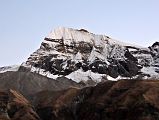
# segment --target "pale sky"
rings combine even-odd
[[[136,44],[142,46],[150,46],[154,42],[159,40],[159,0],[0,0],[0,66],[12,65],[16,64],[20,64],[25,61],[26,61],[30,54],[40,47],[40,44],[45,36],[53,29],[59,27],[59,26],[75,28],[79,29],[82,28],[86,29],[91,32],[100,34],[104,34],[123,42],[131,43]]]

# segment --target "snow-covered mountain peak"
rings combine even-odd
[[[144,48],[115,40],[105,35],[100,35],[91,33],[84,29],[79,29],[81,30],[71,28],[59,27],[49,33],[41,44],[40,48],[31,55],[26,62],[25,66],[30,66],[32,72],[35,71],[47,76],[55,79],[58,76],[64,76],[78,82],[82,80],[85,81],[90,80],[97,81],[101,81],[103,77],[109,78],[128,77],[138,76],[144,74],[148,75],[149,70],[149,66],[158,65],[158,54],[156,53],[158,50],[157,43],[149,48]],[[153,67],[153,72],[155,76],[158,72],[157,68]],[[145,68],[142,70],[140,69]]]
[[[45,54],[58,54],[58,56],[56,58],[66,59],[65,60],[69,58],[75,61],[75,63],[80,60],[73,59],[78,57],[79,55],[81,58],[81,60],[87,60],[90,62],[91,62],[98,58],[99,59],[106,62],[107,58],[113,57],[117,59],[120,59],[124,57],[125,50],[126,50],[125,46],[130,46],[129,44],[125,44],[123,43],[110,38],[110,37],[103,35],[98,35],[91,33],[84,29],[79,29],[81,30],[69,28],[60,27],[49,33],[50,34],[46,37],[41,45],[41,49],[37,50]]]
[[[46,38],[53,39],[65,39],[76,40],[80,40],[78,39],[83,40],[84,40],[85,37],[85,41],[87,39],[90,39],[91,38],[93,34],[92,34],[88,32],[85,32],[87,31],[83,29],[79,30],[70,28],[63,27],[59,27],[50,32]],[[83,38],[83,39],[81,39],[81,35]]]
[[[46,37],[46,39],[51,40],[58,40],[63,39],[66,44],[70,42],[78,43],[79,42],[88,42],[94,44],[98,46],[98,45],[102,45],[103,43],[104,41],[104,43],[115,44],[122,46],[130,46],[142,48],[143,47],[135,45],[128,43],[126,43],[113,39],[106,35],[96,34],[94,34],[90,32],[85,29],[76,29],[63,27],[59,27],[55,29],[50,32]]]

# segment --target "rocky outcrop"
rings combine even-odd
[[[9,90],[9,99],[10,99],[8,104],[9,108],[8,109],[8,113],[11,119],[12,120],[40,120],[40,118],[34,109],[34,108],[26,98],[18,92],[14,90]]]
[[[8,90],[4,91],[1,91],[0,94],[0,120],[40,120],[40,118],[36,112],[33,107],[28,100],[24,98],[21,94],[14,90]]]

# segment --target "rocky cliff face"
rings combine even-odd
[[[73,80],[77,82],[84,81],[92,80],[96,82],[101,82],[102,78],[113,79],[119,79],[125,77],[129,78],[136,77],[144,78],[147,77],[157,77],[159,71],[158,66],[159,68],[159,59],[158,61],[159,53],[158,46],[159,46],[158,42],[154,43],[151,47],[147,48],[140,47],[133,45],[122,43],[107,36],[103,35],[96,35],[87,31],[83,29],[79,30],[68,28],[64,28],[60,27],[51,32],[44,40],[41,45],[39,49],[32,54],[30,56],[27,61],[23,66],[28,67],[31,71],[36,72],[55,79],[60,76],[64,76]]]

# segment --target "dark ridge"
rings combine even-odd
[[[159,46],[159,42],[156,42],[151,46],[154,47],[157,45]]]
[[[85,29],[79,29],[81,30],[77,30],[80,31],[90,33]]]

